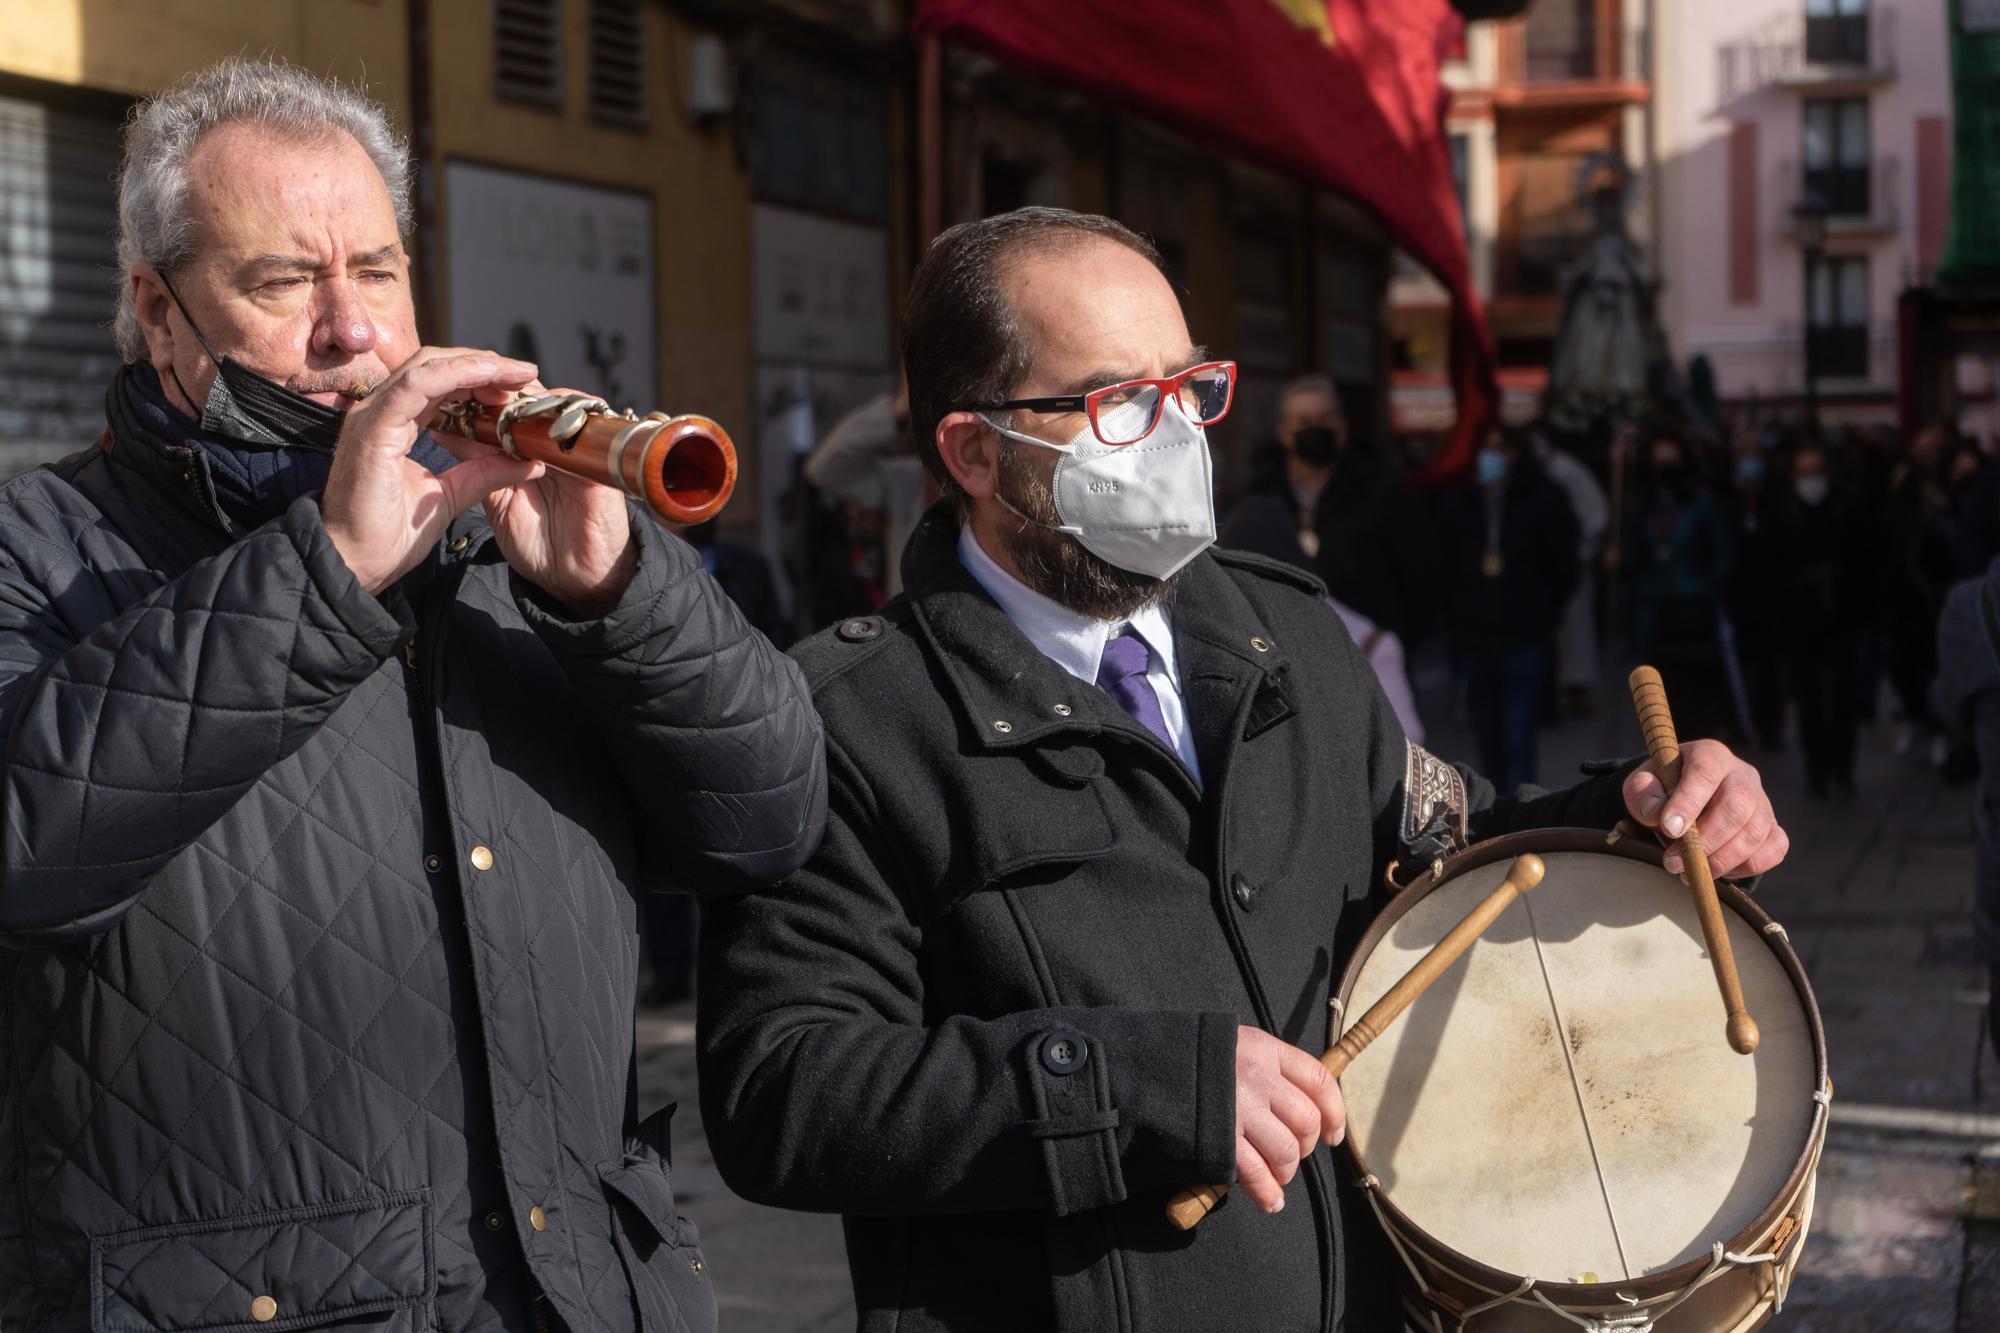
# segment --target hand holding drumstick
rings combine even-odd
[[[1693,740],[1680,744],[1678,782],[1668,786],[1653,765],[1640,765],[1625,778],[1622,795],[1629,813],[1644,827],[1660,830],[1668,839],[1680,839],[1688,828],[1698,825],[1712,874],[1718,878],[1745,879],[1766,873],[1781,863],[1789,848],[1788,836],[1779,824],[1756,768],[1714,740]],[[1665,868],[1676,876],[1686,869],[1679,847],[1669,848]]]
[[[1518,896],[1534,888],[1544,876],[1542,859],[1532,853],[1516,858],[1502,884],[1435,945],[1350,1028],[1318,1062],[1324,1073],[1311,1080],[1339,1102],[1334,1081],[1403,1011],[1446,971]],[[1273,1155],[1261,1141],[1248,1141],[1250,1164],[1245,1165],[1247,1130],[1241,1119],[1242,1051],[1239,1046],[1239,1176],[1246,1189],[1268,1212],[1283,1207],[1281,1186],[1296,1169],[1299,1157],[1311,1151],[1313,1134],[1301,1131],[1296,1156],[1289,1151],[1290,1145],[1273,1138],[1275,1149],[1284,1165],[1283,1179],[1276,1179],[1269,1167]],[[1230,1187],[1216,1184],[1183,1190],[1170,1200],[1167,1211],[1170,1222],[1185,1231],[1215,1207]],[[1338,1143],[1344,1130],[1344,1113],[1338,1128],[1325,1136],[1328,1143]],[[1245,1028],[1264,1041],[1276,1042],[1267,1033]],[[1283,1048],[1303,1060],[1303,1054],[1288,1046]],[[1295,1083],[1305,1081],[1286,1071]]]
[[[1720,902],[1699,823],[1685,825],[1680,834],[1680,857],[1668,858],[1670,871],[1684,863],[1707,948],[1727,1013],[1726,1033],[1730,1046],[1740,1054],[1754,1053],[1759,1041],[1758,1027],[1747,1011]],[[1659,673],[1651,666],[1640,666],[1631,673],[1629,684],[1656,775],[1671,799],[1682,781],[1682,755]]]

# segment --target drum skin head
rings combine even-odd
[[[1398,1211],[1438,1242],[1491,1268],[1551,1282],[1619,1282],[1708,1256],[1712,1243],[1730,1241],[1778,1198],[1814,1133],[1815,1042],[1801,998],[1783,965],[1749,921],[1724,911],[1747,1005],[1763,1036],[1754,1055],[1739,1056],[1724,1041],[1725,1014],[1688,888],[1656,866],[1612,855],[1551,851],[1543,883],[1515,903],[1342,1077],[1352,1148]],[[1503,859],[1451,878],[1409,909],[1361,964],[1344,1012],[1351,1023],[1502,880],[1510,862]]]

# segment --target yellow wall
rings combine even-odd
[[[0,72],[137,96],[156,91],[188,72],[225,56],[274,54],[351,81],[362,81],[399,118],[404,115],[408,80],[406,14],[402,0],[8,0],[0,30]]]
[[[640,131],[596,124],[587,116],[588,13],[584,3],[563,5],[564,105],[560,111],[494,100],[492,0],[432,0],[434,132],[438,163],[459,158],[642,192],[652,197],[656,223],[655,261],[659,404],[629,404],[638,411],[696,412],[713,417],[738,437],[741,499],[726,511],[725,523],[737,528],[753,521],[758,487],[752,396],[752,299],[748,176],[738,163],[729,129],[695,130],[674,95],[685,83],[685,54],[694,31],[660,5],[646,5],[650,128]],[[440,189],[437,223],[440,245],[449,232],[450,198]],[[478,342],[482,330],[451,330],[457,341]],[[449,295],[438,282],[439,309],[449,309]]]
[[[733,528],[754,523],[757,485],[752,394],[750,187],[727,127],[702,132],[690,127],[679,99],[691,29],[663,5],[646,5],[650,129],[638,131],[595,124],[587,117],[588,5],[577,0],[564,5],[564,106],[556,111],[497,101],[493,95],[493,0],[430,0],[433,130],[439,195],[434,224],[441,268],[451,202],[442,191],[442,164],[456,158],[648,193],[654,205],[659,403],[629,404],[639,410],[696,411],[716,418],[739,436],[744,497],[726,513]],[[409,131],[408,15],[404,0],[5,0],[0,36],[0,73],[138,96],[159,90],[190,71],[230,55],[272,55],[364,85]],[[421,330],[427,339],[493,340],[500,332],[441,327],[449,299],[442,272],[434,275],[439,326]]]

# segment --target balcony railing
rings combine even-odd
[[[1882,155],[1860,164],[1806,166],[1796,159],[1784,163],[1776,200],[1785,213],[1785,226],[1788,231],[1794,226],[1790,210],[1810,192],[1816,193],[1828,208],[1827,225],[1831,235],[1895,231],[1900,219],[1899,181],[1901,162],[1896,156]]]
[[[1498,85],[1569,85],[1599,83],[1641,82],[1648,78],[1648,49],[1644,30],[1626,30],[1609,34],[1590,23],[1544,35],[1517,25],[1501,25],[1496,49]]]
[[[1871,3],[1864,14],[1807,18],[1802,12],[1786,13],[1717,48],[1717,85],[1723,102],[1750,95],[1772,84],[1809,89],[1826,85],[1884,82],[1895,77],[1896,9]]]

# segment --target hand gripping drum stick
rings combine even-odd
[[[1448,933],[1347,1030],[1321,1058],[1323,1066],[1338,1080],[1348,1066],[1469,948],[1518,896],[1534,888],[1543,878],[1544,866],[1541,858],[1531,853],[1516,858],[1502,883]],[[1169,1201],[1167,1216],[1178,1229],[1190,1230],[1219,1203],[1229,1185],[1208,1185],[1182,1190]]]
[[[1727,1013],[1726,1036],[1731,1049],[1746,1055],[1756,1051],[1760,1034],[1746,1007],[1725,920],[1706,853],[1697,824],[1691,821],[1679,841],[1705,943]],[[1680,750],[1661,678],[1653,667],[1642,665],[1630,673],[1629,686],[1654,769],[1669,797],[1680,780]]]

